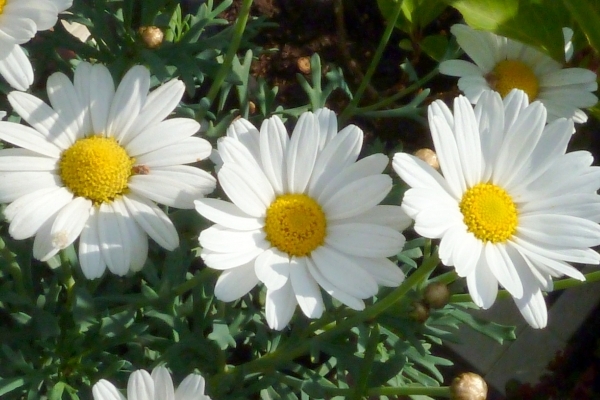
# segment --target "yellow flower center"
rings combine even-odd
[[[504,242],[510,238],[515,233],[518,222],[518,213],[515,205],[509,194],[502,188],[493,184],[487,183],[480,183],[469,189],[464,193],[459,206],[464,218],[464,223],[467,225],[468,231],[473,233],[476,237],[482,241],[495,243]]]
[[[0,14],[2,14],[7,1],[5,0],[0,0]]]
[[[292,256],[305,256],[309,254],[315,249],[323,244],[326,233],[326,220],[325,215],[317,202],[305,194],[286,194],[277,197],[267,210],[264,229],[271,244],[280,250]]]
[[[77,141],[62,154],[59,165],[59,174],[64,184],[74,195],[87,198],[96,204],[110,202],[127,191],[128,180],[132,173],[132,169],[135,159],[128,156],[124,148],[119,145],[115,139],[111,137],[91,136]]]
[[[539,91],[539,83],[537,78],[531,68],[524,63],[517,60],[505,60],[498,63],[492,72],[487,76],[487,80],[490,87],[500,93],[503,98],[509,94],[512,89],[518,89],[523,90],[528,96],[530,102],[536,99]]]

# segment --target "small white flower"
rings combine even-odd
[[[441,239],[439,254],[444,265],[454,266],[459,276],[466,277],[469,291],[474,302],[481,307],[488,308],[495,302],[499,282],[513,297],[525,320],[536,329],[547,325],[547,311],[542,290],[552,290],[552,277],[567,275],[584,281],[584,276],[569,263],[573,262],[595,264],[600,263],[600,255],[589,247],[600,245],[600,196],[596,193],[600,183],[600,168],[591,166],[593,156],[584,151],[565,153],[573,127],[572,120],[563,118],[546,125],[546,110],[540,102],[528,103],[527,94],[514,89],[503,101],[497,92],[483,92],[474,110],[465,97],[461,96],[454,101],[454,113],[441,101],[434,102],[428,109],[429,123],[443,176],[424,162],[411,155],[399,153],[394,156],[393,168],[411,188],[405,193],[402,207],[415,221],[414,230],[424,237]]]
[[[0,0],[0,73],[11,86],[19,90],[27,90],[33,82],[33,70],[30,62],[20,45],[26,43],[34,37],[37,31],[48,30],[56,24],[59,13],[72,6],[72,0]]]
[[[178,235],[170,219],[154,202],[177,208],[193,208],[195,199],[211,192],[217,184],[212,176],[201,169],[185,165],[208,157],[212,147],[206,140],[193,136],[201,125],[189,118],[165,119],[177,105],[184,91],[183,82],[172,79],[149,94],[150,74],[146,67],[136,66],[129,70],[116,90],[111,75],[105,66],[80,63],[75,73],[74,84],[61,72],[49,76],[47,87],[51,107],[36,97],[22,92],[13,92],[7,97],[13,107],[33,128],[10,122],[0,121],[0,138],[18,147],[0,150],[0,203],[10,203],[3,213],[10,223],[9,232],[16,240],[34,236],[33,256],[44,261],[79,238],[79,261],[84,274],[89,278],[101,277],[107,266],[111,272],[120,275],[141,269],[147,257],[148,235],[165,249],[172,250],[178,246]]]
[[[365,306],[363,300],[377,294],[378,285],[398,286],[404,277],[398,266],[386,257],[395,256],[402,248],[405,240],[400,231],[411,223],[399,206],[378,205],[392,188],[392,178],[382,173],[389,161],[384,154],[375,154],[356,161],[362,146],[363,132],[355,126],[348,126],[338,133],[336,116],[329,109],[321,109],[314,113],[308,112],[301,116],[290,139],[281,120],[276,116],[264,121],[259,131],[243,118],[235,121],[228,131],[228,136],[219,140],[218,147],[223,164],[218,173],[219,182],[232,203],[215,199],[201,199],[195,202],[199,213],[216,224],[200,233],[202,257],[208,267],[223,270],[215,287],[215,296],[224,301],[232,301],[244,295],[260,281],[266,285],[266,316],[269,327],[280,330],[289,323],[297,304],[309,318],[319,318],[325,309],[320,288],[349,307],[361,311]]]
[[[106,380],[102,379],[95,384],[92,389],[94,400],[175,400],[210,400],[210,397],[204,394],[205,390],[205,380],[200,374],[190,374],[184,379],[175,391],[174,386],[170,375],[168,371],[164,366],[154,368],[151,375],[144,370],[137,370],[131,374],[128,383],[126,399],[113,384]]]
[[[530,102],[537,100],[543,103],[547,110],[548,123],[560,117],[571,118],[578,123],[587,122],[587,115],[580,109],[590,107],[596,104],[597,98],[592,92],[597,90],[596,73],[583,68],[563,68],[563,65],[536,49],[516,41],[487,32],[475,30],[465,25],[459,24],[452,26],[451,31],[464,51],[474,61],[454,60],[443,61],[440,65],[440,73],[459,77],[458,87],[474,105],[485,91],[496,90],[504,97],[513,89],[521,89],[527,94]],[[568,57],[573,50],[568,39],[566,50]],[[565,28],[563,32],[569,40],[572,35],[572,31]]]

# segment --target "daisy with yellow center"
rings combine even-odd
[[[477,103],[483,92],[491,90],[497,91],[504,98],[514,89],[523,90],[527,95],[529,102],[538,101],[542,102],[546,108],[549,122],[562,117],[571,118],[578,123],[587,122],[587,115],[580,109],[590,107],[596,104],[597,98],[592,92],[597,91],[596,73],[583,68],[564,68],[562,64],[533,48],[516,41],[487,32],[475,30],[465,25],[460,24],[452,26],[451,30],[460,46],[473,61],[455,60],[444,61],[440,65],[440,73],[459,77],[458,87],[473,104]],[[566,44],[566,62],[572,56],[572,48],[570,44],[571,30],[565,27],[564,32]]]
[[[47,91],[52,107],[32,95],[20,92],[10,92],[8,99],[15,110],[31,127],[0,120],[0,138],[16,147],[0,150],[0,203],[10,203],[3,214],[10,223],[9,232],[16,240],[35,236],[33,255],[44,262],[79,238],[79,261],[84,274],[89,278],[99,278],[107,268],[118,276],[141,269],[147,257],[148,235],[165,249],[172,250],[178,246],[178,235],[170,219],[154,202],[177,208],[193,208],[195,199],[212,192],[216,183],[210,174],[197,168],[181,164],[193,163],[209,156],[212,148],[206,140],[193,136],[201,127],[196,121],[185,118],[165,119],[177,105],[184,91],[183,82],[172,80],[150,93],[150,73],[145,67],[137,66],[128,71],[116,89],[107,67],[81,62],[76,70],[74,84],[62,73],[53,74],[48,78]]]
[[[33,82],[33,70],[30,62],[20,45],[25,43],[32,39],[38,31],[48,30],[54,26],[58,19],[58,14],[72,6],[72,0],[41,0],[35,1],[9,0],[0,0],[0,75],[7,81],[9,85],[19,90],[27,90]]]
[[[200,233],[199,239],[205,264],[222,271],[215,288],[215,296],[224,301],[232,301],[244,295],[261,281],[266,287],[266,319],[271,328],[282,329],[290,322],[297,304],[309,318],[319,318],[324,309],[321,289],[351,308],[358,310],[365,308],[364,300],[376,294],[380,285],[396,287],[405,278],[398,266],[386,257],[395,256],[402,248],[405,240],[400,231],[410,224],[410,220],[399,206],[378,205],[392,188],[391,177],[382,173],[388,163],[386,155],[376,154],[357,161],[362,144],[363,132],[355,126],[349,126],[338,133],[336,116],[327,108],[301,115],[290,139],[281,120],[276,116],[264,121],[260,132],[244,119],[235,121],[217,145],[222,164],[218,174],[219,181],[231,202],[207,198],[196,201],[196,211],[216,224]]]
[[[474,302],[481,307],[488,308],[494,303],[499,283],[512,295],[523,316],[532,327],[541,328],[547,324],[547,312],[542,291],[552,290],[552,278],[565,275],[581,280],[585,277],[569,263],[600,264],[600,255],[590,247],[600,245],[600,197],[597,193],[600,183],[600,168],[591,166],[592,158],[588,152],[565,153],[573,129],[573,120],[562,118],[546,125],[546,109],[539,101],[529,104],[527,93],[514,89],[503,100],[497,92],[484,92],[474,109],[463,95],[454,101],[454,113],[441,101],[434,102],[428,109],[429,124],[443,176],[420,159],[404,153],[395,154],[392,167],[411,188],[404,195],[402,207],[415,221],[414,230],[424,237],[440,239],[439,256],[445,265],[454,266],[459,276],[466,277],[469,291]]]

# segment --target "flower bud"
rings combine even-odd
[[[435,169],[439,169],[439,164],[438,160],[437,155],[434,151],[428,148],[422,148],[418,150],[414,153],[416,157],[424,161],[428,164]]]
[[[451,393],[450,400],[486,400],[488,389],[485,380],[477,374],[471,372],[467,372],[459,375],[453,379],[450,389]]]
[[[139,28],[139,33],[141,37],[147,48],[152,49],[158,48],[162,43],[164,38],[164,34],[162,30],[156,26],[144,26]]]
[[[423,294],[425,303],[431,308],[435,309],[439,309],[444,307],[448,302],[450,298],[450,292],[448,288],[444,283],[438,282],[431,282],[425,289]]]
[[[417,301],[412,304],[413,308],[409,315],[412,319],[420,323],[424,323],[429,317],[429,309],[426,305],[419,301]]]

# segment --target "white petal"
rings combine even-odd
[[[514,297],[520,297],[523,293],[523,286],[518,274],[519,267],[522,261],[522,260],[510,257],[504,244],[487,242],[484,248],[484,253],[488,267],[501,285]]]
[[[155,392],[154,387],[154,382],[151,376],[147,371],[143,370],[137,370],[132,373],[128,381],[127,390],[127,400],[151,400],[155,398],[154,395]]]
[[[174,387],[172,379],[167,369],[163,366],[159,366],[154,368],[151,374],[152,380],[154,381],[155,399],[166,400],[175,400]]]
[[[323,275],[315,265],[313,261],[309,258],[307,258],[307,266],[310,273],[318,284],[330,295],[352,309],[360,311],[365,308],[364,302],[360,299],[350,294],[342,288],[339,287],[327,279]]]
[[[392,179],[387,175],[376,175],[360,179],[350,183],[321,204],[328,220],[337,220],[352,217],[360,214],[379,204],[387,195],[392,187]]]
[[[539,329],[544,328],[547,324],[547,309],[544,297],[534,276],[529,270],[521,270],[520,273],[521,280],[523,281],[524,291],[523,295],[520,297],[515,297],[514,300],[522,315],[528,323],[530,325],[534,328]]]
[[[373,278],[361,268],[357,265],[354,259],[325,246],[321,246],[311,253],[311,258],[320,273],[328,280],[352,296],[361,299],[369,298],[378,292],[378,288],[377,284]]]
[[[290,278],[294,293],[299,306],[305,315],[310,318],[320,318],[324,310],[324,306],[320,289],[317,283],[307,269],[306,261],[306,257],[294,257],[290,263]]]
[[[82,231],[79,242],[79,261],[83,274],[89,279],[95,279],[102,276],[106,268],[106,264],[100,250],[100,240],[98,234],[98,213],[95,207],[91,209],[90,216],[87,221],[85,226]]]
[[[18,44],[11,44],[3,42],[0,48],[0,74],[9,84],[11,86],[18,90],[27,90],[33,82],[33,70],[30,62],[23,50]]]
[[[152,202],[136,195],[130,193],[123,197],[123,201],[129,213],[151,238],[162,247],[168,250],[172,250],[179,246],[179,238],[174,226],[166,214]]]
[[[80,102],[79,98],[73,84],[65,74],[58,72],[53,74],[48,78],[46,87],[51,106],[55,110],[66,129],[65,134],[69,135],[69,142],[74,143],[78,136],[82,136],[91,132],[91,127],[88,119],[85,119],[84,107]]]
[[[326,186],[342,171],[356,161],[362,147],[363,132],[357,127],[352,125],[347,127],[333,138],[318,155],[310,181],[308,189],[309,193],[321,193]]]
[[[390,205],[378,205],[360,214],[344,221],[348,222],[367,223],[386,226],[398,231],[402,231],[410,226],[413,221],[400,206]]]
[[[274,117],[264,120],[261,126],[260,141],[260,154],[264,173],[271,183],[276,193],[281,194],[287,190],[287,182],[284,177],[287,177],[285,156],[289,142],[289,138],[286,129],[281,120],[278,116],[272,116]]]
[[[52,237],[51,241],[53,246],[59,249],[64,249],[77,239],[84,227],[89,217],[92,204],[90,200],[80,197],[76,197],[59,211],[53,225],[51,233]]]
[[[276,290],[281,288],[287,283],[291,268],[289,256],[274,248],[269,248],[258,256],[255,261],[255,273],[259,280],[264,283],[267,288],[271,290]]]
[[[137,65],[129,69],[121,81],[115,93],[108,116],[107,134],[114,137],[119,141],[128,135],[130,127],[132,126],[140,112],[148,94],[150,85],[150,75],[149,71],[146,67]]]
[[[309,192],[312,197],[318,199],[319,203],[324,203],[350,183],[363,178],[381,174],[388,164],[389,160],[386,155],[378,153],[368,156],[350,165],[329,180],[326,185],[315,189]]]
[[[219,277],[216,283],[214,291],[215,296],[221,301],[228,302],[236,300],[248,293],[259,281],[254,271],[254,260],[248,263],[235,268],[224,270]]]
[[[444,191],[450,195],[452,193],[447,183],[440,173],[423,161],[414,156],[404,153],[395,153],[393,160],[393,168],[403,181],[413,188],[429,188],[436,189],[441,192]],[[458,199],[462,198],[462,193],[454,197]]]
[[[205,218],[215,223],[231,229],[244,230],[253,230],[261,228],[264,226],[264,222],[243,212],[239,207],[232,203],[221,200],[209,198],[203,198],[197,200],[194,202],[196,210],[199,213]]]
[[[174,118],[157,123],[150,127],[128,142],[125,147],[129,156],[134,157],[153,151],[172,144],[191,136],[200,129],[200,124],[194,120],[189,118]]]
[[[520,237],[526,236],[536,241],[547,244],[551,246],[568,246],[580,248],[591,247],[600,244],[600,225],[591,221],[585,219],[563,215],[528,215],[519,217],[519,226],[516,231]]]
[[[356,260],[358,265],[374,278],[379,285],[390,287],[397,287],[404,281],[405,275],[396,263],[386,258],[375,258],[357,257]]]
[[[252,175],[238,165],[232,163],[228,163],[223,166],[218,174],[219,181],[225,192],[235,205],[236,205],[244,212],[255,217],[260,217],[264,216],[268,207],[275,198],[275,194],[269,182],[264,176],[256,175]]]
[[[174,79],[165,83],[154,90],[146,97],[146,101],[143,107],[132,126],[130,126],[127,136],[122,139],[121,144],[126,145],[134,138],[149,127],[153,126],[166,118],[174,109],[178,104],[185,90],[185,85],[179,79]]]
[[[210,155],[212,148],[209,142],[204,139],[196,137],[188,137],[177,142],[163,147],[136,157],[136,165],[145,165],[151,168],[198,162],[206,158]]]
[[[343,253],[350,255],[366,257],[389,257],[394,256],[400,252],[404,246],[405,240],[404,236],[394,229],[384,226],[365,223],[345,223],[345,221],[327,225],[327,233],[325,239],[325,244],[332,247]]]
[[[0,203],[10,203],[23,196],[39,190],[63,186],[60,178],[55,174],[35,171],[37,172],[0,172]]]
[[[211,251],[218,252],[247,251],[255,249],[258,241],[264,240],[265,234],[262,230],[248,231],[242,231],[234,230],[217,225],[214,225],[200,232],[199,239],[200,245],[204,248]]]
[[[463,60],[447,60],[440,63],[439,67],[439,71],[441,74],[453,76],[457,77],[470,76],[472,75],[477,76],[482,76],[486,74],[476,65],[474,63]]]
[[[105,133],[107,128],[109,111],[115,94],[114,83],[111,75],[107,68],[101,64],[95,64],[90,67],[84,66],[84,72],[78,77],[77,73],[82,64],[79,64],[75,74],[74,84],[80,98],[82,105],[87,108],[91,120],[92,128],[94,134],[101,134]]]
[[[268,325],[271,329],[280,330],[284,329],[287,326],[293,315],[297,304],[291,284],[291,282],[289,282],[281,288],[276,290],[267,290],[265,312]]]
[[[66,188],[55,187],[40,190],[33,192],[19,198],[5,208],[4,213],[6,219],[10,222],[9,233],[16,239],[24,239],[33,236],[42,225],[47,220],[59,210],[70,202],[73,196]]]
[[[483,308],[486,309],[492,306],[495,301],[498,290],[498,282],[489,268],[485,257],[480,257],[476,267],[467,277],[467,282],[469,291],[474,303]]]
[[[107,380],[101,379],[92,387],[92,393],[95,400],[126,400],[125,398],[112,383],[108,382]]]
[[[302,114],[297,123],[291,137],[286,158],[287,162],[288,191],[292,193],[303,193],[308,185],[318,153],[319,143],[319,136],[318,121],[314,114],[309,112],[306,112]]]
[[[461,163],[463,175],[466,182],[467,186],[472,187],[481,181],[483,173],[484,163],[482,156],[480,138],[479,125],[475,117],[473,108],[467,99],[463,97],[459,97],[454,101],[455,132],[457,132],[456,141],[459,159]]]
[[[266,241],[259,241],[254,248],[247,250],[235,251],[238,249],[233,249],[228,252],[216,252],[206,249],[202,249],[201,256],[207,266],[214,269],[221,270],[225,270],[241,266],[255,260],[261,253],[270,248],[270,244]]]
[[[42,155],[57,159],[60,157],[62,148],[48,141],[44,135],[33,129],[26,126],[10,122],[0,121],[0,139],[10,143],[16,146],[22,147],[29,150]]]
[[[101,204],[98,210],[98,234],[100,242],[100,247],[102,255],[110,271],[116,275],[123,276],[128,273],[131,260],[130,247],[131,249],[131,240],[129,236],[129,231],[127,230],[125,218],[131,218],[127,215],[122,214],[122,210],[113,202],[112,204],[105,203]]]
[[[227,128],[227,137],[233,138],[240,142],[251,154],[258,164],[260,163],[261,155],[259,133],[258,129],[247,120],[243,118],[238,118]],[[285,134],[287,138],[287,132]],[[274,118],[279,118],[275,116]]]
[[[190,374],[181,382],[175,393],[175,400],[210,400],[209,396],[204,396],[205,386],[205,380],[201,375],[197,374]]]

